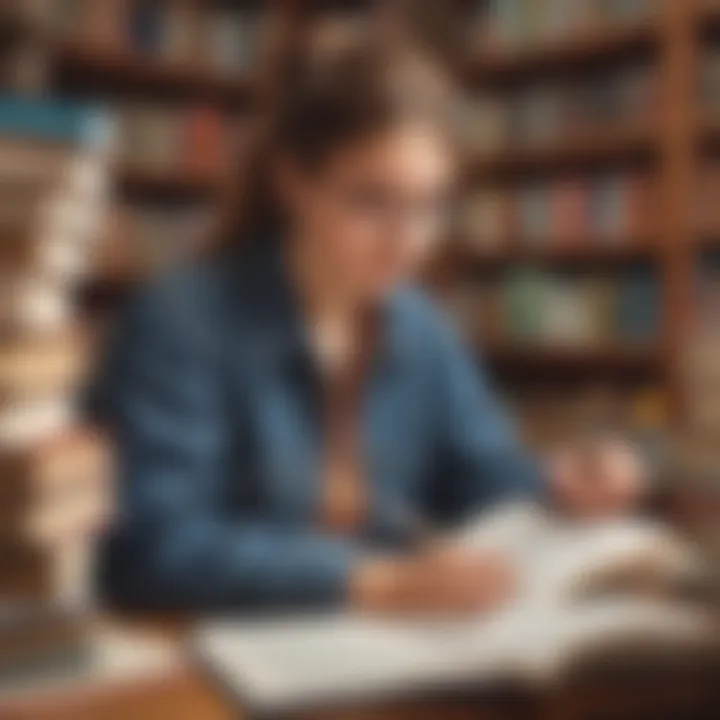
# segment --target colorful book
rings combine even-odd
[[[166,18],[167,4],[159,0],[135,0],[129,5],[128,26],[128,38],[134,50],[154,54],[160,54],[165,41]]]
[[[108,149],[113,140],[115,125],[112,115],[103,108],[77,104],[70,102],[39,100],[25,97],[2,95],[0,99],[0,137],[23,138],[53,142],[76,144],[91,149]]]
[[[636,342],[645,343],[658,340],[661,332],[662,314],[662,300],[658,278],[653,271],[639,269],[629,271],[619,278],[616,324],[616,330],[619,340],[626,342]]]
[[[556,244],[563,245],[573,245],[583,241],[590,231],[590,201],[588,189],[586,183],[577,179],[571,179],[561,182],[553,191],[553,211],[551,237]]]

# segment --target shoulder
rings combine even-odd
[[[485,376],[485,368],[480,347],[461,332],[456,320],[434,299],[425,291],[415,288],[408,288],[398,299],[400,322],[402,329],[404,353],[416,367],[421,365],[427,371],[443,377],[453,376],[457,378],[471,376],[481,378]]]
[[[402,331],[408,342],[424,347],[429,351],[434,348],[445,347],[448,343],[453,344],[459,342],[459,336],[455,322],[438,302],[425,290],[416,286],[409,286],[398,292],[395,299],[396,316]]]
[[[137,288],[126,305],[123,319],[123,323],[131,335],[141,334],[145,340],[151,342],[171,339],[175,341],[202,347],[211,343],[214,335],[220,332],[220,323],[228,303],[227,294],[228,283],[225,265],[220,258],[213,257],[194,263],[175,267]]]

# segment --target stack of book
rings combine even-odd
[[[103,44],[118,50],[133,52],[184,67],[201,67],[220,75],[235,76],[245,74],[256,62],[262,36],[264,22],[263,13],[256,7],[240,4],[222,4],[183,2],[167,2],[163,0],[78,0],[34,0],[42,5],[40,20],[54,32],[66,38]]]
[[[21,655],[24,648],[34,656],[46,647],[38,633],[41,617],[47,618],[47,645],[55,647],[77,633],[60,631],[61,618],[68,618],[68,607],[80,609],[88,600],[88,575],[93,533],[104,520],[109,506],[109,477],[103,444],[93,432],[81,425],[75,396],[85,377],[93,350],[89,335],[77,321],[73,307],[73,289],[92,269],[95,246],[102,237],[109,199],[108,176],[114,133],[112,118],[101,109],[8,97],[0,98],[0,309],[0,587],[0,615],[9,623],[0,622],[0,633],[12,631],[11,643]],[[19,623],[21,616],[31,638],[25,648]],[[10,640],[2,636],[0,646],[5,650]]]
[[[470,150],[479,155],[500,152],[506,148],[531,150],[558,143],[577,142],[613,127],[623,132],[630,128],[644,127],[651,124],[659,107],[659,88],[657,68],[649,63],[626,64],[596,76],[583,76],[582,81],[571,79],[529,83],[501,94],[497,93],[474,96],[466,103],[463,114],[465,141]]]
[[[478,34],[483,47],[493,51],[512,51],[553,44],[581,33],[589,34],[600,29],[631,26],[645,20],[657,5],[650,0],[541,0],[482,0],[477,7],[474,38],[476,45]]]
[[[192,173],[222,180],[228,170],[231,142],[231,131],[230,124],[220,111],[207,107],[192,107],[184,109],[150,105],[132,105],[119,109],[120,138],[121,152],[124,161],[134,168],[170,173]]]
[[[533,247],[576,247],[589,244],[614,245],[648,237],[654,230],[652,209],[655,205],[656,187],[650,176],[622,171],[587,177],[572,177],[550,180],[537,180],[511,188],[475,190],[467,199],[461,217],[459,234],[475,250],[495,249],[512,240]]]
[[[486,280],[478,288],[471,285],[459,286],[448,301],[470,334],[475,338],[482,336],[488,346],[506,346],[525,345],[582,350],[645,347],[659,339],[662,328],[660,287],[655,273],[649,268],[630,268],[612,277],[565,272],[544,271],[528,267],[512,270],[503,278]]]

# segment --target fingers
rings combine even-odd
[[[647,481],[647,473],[641,457],[631,445],[618,441],[606,441],[595,446],[592,453],[578,449],[567,448],[553,456],[550,466],[553,488],[560,509],[579,517],[596,518],[627,512],[635,508],[645,492]]]
[[[511,597],[516,585],[516,577],[509,564],[498,556],[487,554],[444,551],[421,561],[416,569],[414,594],[415,604],[421,612],[443,612],[451,614],[464,614],[491,610],[500,606]]]
[[[516,588],[516,576],[508,562],[499,556],[483,553],[459,551],[440,547],[413,558],[388,561],[373,561],[360,567],[354,577],[351,596],[356,607],[366,611],[404,615],[466,615],[493,610],[510,600]]]

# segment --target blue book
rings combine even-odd
[[[651,341],[658,338],[661,328],[661,289],[657,278],[651,270],[635,270],[627,273],[619,282],[617,309],[617,330],[620,339],[632,341]]]
[[[78,145],[91,149],[104,150],[111,145],[114,134],[114,120],[112,114],[102,107],[54,100],[27,98],[14,95],[0,95],[0,138],[40,140]]]

